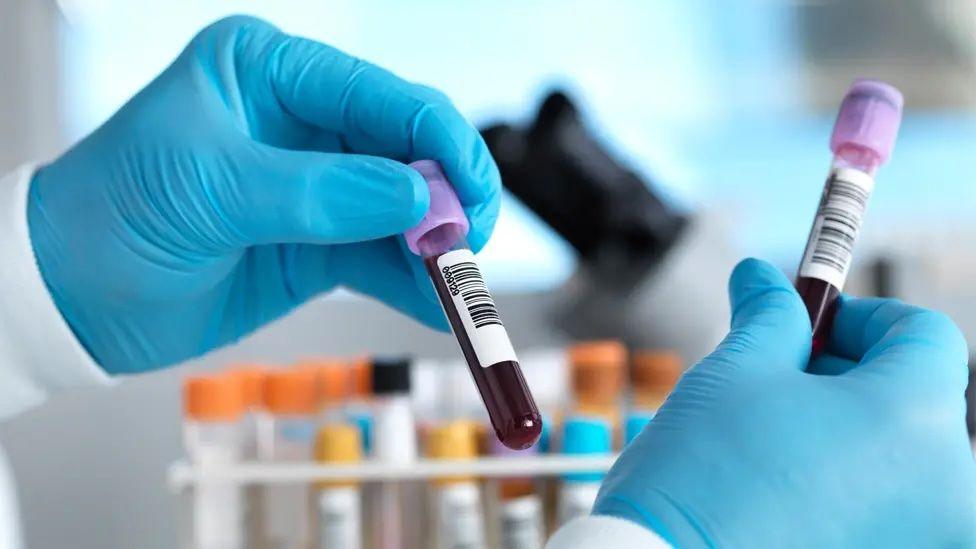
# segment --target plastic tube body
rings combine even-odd
[[[531,494],[510,499],[502,500],[499,504],[499,543],[502,549],[539,549],[543,548],[544,518],[542,502],[540,496],[536,494]]]
[[[510,477],[499,479],[492,484],[496,487],[492,504],[495,538],[502,549],[542,549],[545,527],[544,509],[536,481],[533,477]],[[539,445],[523,451],[511,450],[501,444],[497,439],[493,438],[489,445],[492,455],[511,457],[522,457],[539,453]]]
[[[361,519],[361,502],[360,489],[354,486],[325,487],[318,492],[319,544],[320,549],[360,549],[363,545]]]
[[[560,526],[575,518],[590,513],[605,473],[595,472],[578,472],[564,475],[557,502],[557,519]],[[609,425],[600,418],[577,416],[568,419],[564,425],[563,434],[563,453],[573,455],[603,454],[611,452],[611,430]]]
[[[558,501],[557,515],[558,525],[564,525],[575,518],[590,514],[600,488],[600,481],[570,481],[566,480],[560,488]]]
[[[373,457],[378,461],[389,463],[409,463],[417,460],[416,426],[409,394],[376,395],[373,404]],[[410,535],[402,513],[407,513],[410,508],[404,497],[406,490],[401,483],[383,483],[377,487],[371,527],[377,546],[381,549],[392,549],[406,546],[405,539]]]
[[[435,548],[441,549],[481,549],[485,547],[485,533],[480,489],[474,481],[459,481],[436,486],[432,492]]]
[[[264,495],[266,531],[270,546],[279,549],[305,549],[311,536],[308,506],[310,491],[307,485],[280,484],[266,486]],[[277,463],[300,462],[309,462],[312,458],[312,449],[316,428],[315,414],[295,414],[293,415],[274,415],[273,420],[274,436],[270,452],[272,461]]]
[[[200,482],[194,489],[192,511],[193,549],[240,549],[244,547],[243,523],[244,501],[240,486],[233,483],[213,480]],[[190,459],[202,468],[223,468],[239,462],[242,454],[243,436],[240,421],[216,422],[207,422],[187,420],[184,427],[184,443]]]
[[[499,439],[508,447],[522,449],[534,444],[540,436],[542,420],[525,380],[515,354],[490,295],[484,283],[474,257],[462,237],[446,250],[439,250],[435,247],[422,249],[425,265],[488,413],[493,427]]]
[[[880,162],[877,156],[861,148],[852,146],[840,149],[834,158],[804,255],[796,282],[796,288],[809,313],[813,337],[812,351],[815,356],[822,351],[829,336],[839,297],[850,266],[853,249],[874,183],[873,178]]]
[[[406,231],[404,235],[408,248],[422,258],[484,403],[498,438],[508,447],[517,449],[526,448],[538,440],[542,427],[540,414],[524,379],[515,353],[492,298],[485,284],[474,256],[465,240],[470,225],[455,192],[437,162],[424,160],[409,164],[426,179],[430,193],[430,208],[418,225]]]

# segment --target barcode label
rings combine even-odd
[[[455,250],[438,257],[437,264],[468,337],[482,367],[486,367],[505,361],[517,361],[515,353],[494,302],[485,284],[473,254],[470,250]]]
[[[464,304],[473,321],[475,328],[479,328],[493,324],[501,325],[501,321],[496,308],[484,282],[477,264],[473,261],[466,261],[446,267],[445,277],[451,277]]]
[[[858,170],[846,168],[839,168],[832,171],[826,184],[799,271],[799,276],[819,279],[827,282],[837,288],[842,290],[851,265],[853,248],[858,235],[863,217],[874,183],[870,175]]]

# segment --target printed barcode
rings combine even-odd
[[[503,326],[500,317],[477,266],[474,262],[460,262],[448,268],[459,293],[476,328],[492,325]]]
[[[867,191],[855,184],[835,177],[830,184],[820,212],[822,223],[810,261],[832,268],[845,274],[850,262],[854,245],[869,196]]]

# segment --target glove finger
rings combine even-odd
[[[332,264],[338,271],[339,282],[350,289],[377,299],[430,327],[447,332],[450,328],[441,306],[418,288],[420,282],[405,255],[398,238],[388,238],[374,241],[336,247],[332,256]],[[430,282],[425,273],[421,273],[425,283],[430,286]]]
[[[281,243],[337,244],[369,240],[398,234],[417,224],[429,206],[429,192],[421,174],[401,163],[380,157],[287,150],[254,143],[249,158],[239,154],[230,162],[239,167],[227,188],[211,189],[220,209],[240,237],[236,245]]]
[[[268,23],[252,18],[232,18],[218,23],[204,34],[233,33],[234,57],[242,94],[259,119],[251,124],[280,124],[284,120],[293,120],[338,135],[345,148],[353,152],[393,158],[405,162],[423,159],[438,160],[456,189],[463,205],[469,207],[474,242],[482,243],[493,230],[497,205],[491,206],[500,199],[501,180],[497,167],[478,131],[465,119],[442,93],[424,86],[408,82],[385,70],[318,42],[284,34]],[[197,39],[203,45],[209,41]]]
[[[829,349],[835,354],[860,363],[850,374],[875,377],[879,375],[893,378],[897,382],[916,386],[921,383],[930,384],[960,393],[965,389],[968,379],[968,353],[965,339],[950,318],[943,314],[906,304],[894,299],[872,298],[863,299],[845,298],[841,303],[835,318]]]
[[[730,278],[729,289],[732,316],[730,332],[718,347],[703,363],[713,362],[722,366],[740,368],[750,371],[785,368],[801,370],[807,365],[811,346],[811,330],[808,315],[801,300],[789,280],[777,269],[768,263],[754,259],[746,259],[735,268]]]

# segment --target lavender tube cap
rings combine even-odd
[[[894,146],[902,116],[903,96],[895,87],[877,80],[858,79],[850,87],[841,105],[830,142],[830,150],[835,153],[844,146],[857,146],[871,151],[876,154],[882,164],[888,160]]]
[[[430,196],[429,209],[417,226],[403,232],[408,247],[414,254],[423,255],[430,250],[446,251],[461,238],[467,235],[470,225],[452,185],[447,179],[438,162],[431,160],[421,160],[408,164],[422,175],[428,184]]]
[[[539,449],[537,444],[521,450],[517,450],[506,447],[498,438],[495,433],[490,433],[489,438],[489,453],[494,456],[515,457],[525,457],[534,455],[539,453]]]

